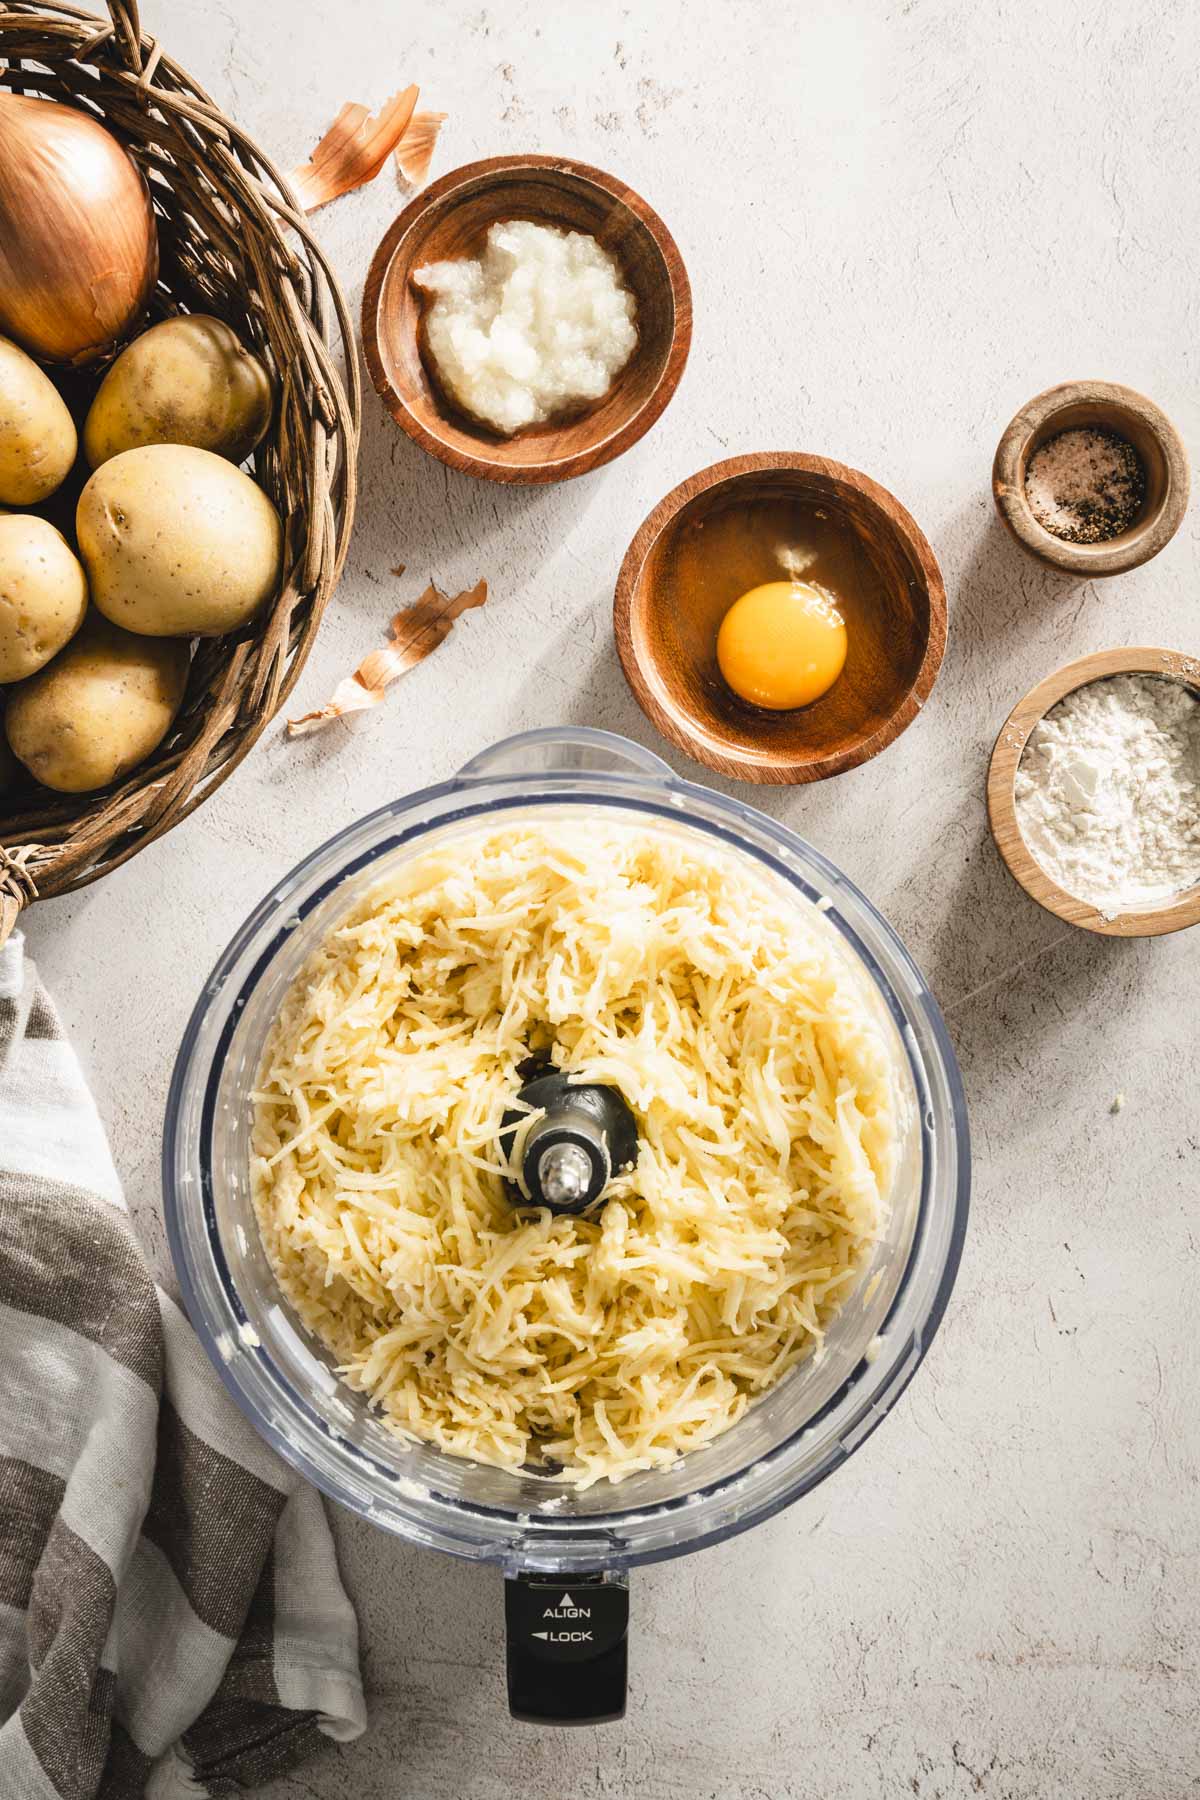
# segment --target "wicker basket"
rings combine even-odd
[[[220,315],[274,367],[280,397],[271,428],[255,454],[255,473],[285,520],[284,582],[272,605],[242,632],[198,644],[184,707],[163,746],[125,781],[103,793],[69,798],[39,793],[0,800],[0,943],[30,900],[70,892],[118,866],[192,812],[237,767],[296,682],[344,561],[354,510],[361,391],[352,326],[336,281],[280,176],[266,157],[140,27],[136,0],[109,0],[109,22],[69,5],[5,4],[0,4],[0,86],[81,106],[102,120],[135,157],[148,181],[159,225],[160,275],[150,311],[154,317],[189,309]],[[332,320],[341,336],[350,392],[344,390],[325,340]]]

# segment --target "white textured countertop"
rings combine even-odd
[[[1183,1800],[1198,1771],[1200,1091],[1196,1025],[1200,932],[1146,944],[1100,941],[1058,925],[1016,889],[992,849],[982,801],[986,758],[1003,715],[1036,678],[1081,652],[1125,642],[1200,649],[1195,510],[1161,558],[1132,575],[1081,587],[1026,561],[994,522],[988,481],[995,440],[1016,407],[1045,385],[1078,375],[1118,379],[1151,394],[1198,444],[1199,20],[1185,0],[784,3],[654,0],[648,5],[372,0],[145,0],[146,25],[286,166],[301,159],[344,99],[375,102],[411,79],[449,116],[434,171],[490,153],[557,150],[610,168],[647,196],[676,235],[693,280],[696,326],[689,370],[663,422],[615,466],[563,487],[513,492],[453,476],[409,443],[367,395],[359,517],[345,577],[296,698],[317,705],[430,574],[450,588],[488,577],[492,598],[359,729],[288,744],[278,727],[198,816],[95,889],[34,909],[28,935],[89,1068],[144,1235],[162,1261],[158,1166],[161,1113],[174,1050],[203,975],[248,909],[297,858],[360,812],[437,779],[490,740],[537,724],[585,721],[660,745],[627,692],[610,639],[612,583],[629,537],[654,502],[686,474],[729,453],[774,447],[822,451],[867,470],[902,497],[934,543],[952,600],[950,650],[925,715],[877,762],[813,790],[763,791],[756,800],[842,864],[903,934],[945,1007],[971,1097],[977,1183],[966,1257],[944,1329],[912,1388],[853,1461],[800,1505],[726,1546],[635,1575],[631,1707],[624,1725],[556,1734],[511,1724],[504,1704],[501,1583],[495,1574],[407,1548],[342,1515],[336,1522],[345,1575],[362,1617],[372,1716],[369,1736],[275,1785],[274,1800],[481,1800],[551,1792],[565,1800],[800,1800]],[[401,202],[390,173],[315,218],[356,310],[370,254]]]

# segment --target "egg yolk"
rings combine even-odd
[[[846,626],[831,595],[815,585],[797,580],[782,580],[762,584],[741,595],[725,616],[718,632],[717,659],[722,676],[731,689],[745,701],[769,710],[787,710],[809,705],[828,691],[841,673],[847,656]]]

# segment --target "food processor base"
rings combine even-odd
[[[622,1719],[626,1707],[629,1600],[627,1577],[617,1573],[550,1578],[540,1573],[506,1578],[507,1677],[510,1712],[515,1719],[536,1724],[593,1725]]]

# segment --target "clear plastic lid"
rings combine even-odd
[[[917,968],[886,921],[831,863],[785,828],[740,802],[686,782],[643,748],[601,731],[563,728],[511,738],[469,762],[454,780],[389,805],[331,839],[274,888],[236,934],[206,984],[184,1035],[170,1090],[164,1141],[164,1189],[168,1235],[188,1313],[235,1401],[277,1451],[334,1499],[413,1542],[520,1570],[615,1569],[696,1549],[768,1517],[832,1472],[877,1425],[913,1375],[942,1316],[957,1269],[969,1203],[968,1125],[961,1080],[941,1017]],[[322,1346],[300,1325],[280,1292],[259,1238],[249,1182],[250,1091],[285,992],[320,940],[362,887],[448,836],[509,821],[588,816],[597,807],[745,856],[797,906],[819,906],[825,923],[865,972],[890,1030],[911,1103],[885,1231],[862,1282],[832,1323],[822,1356],[801,1365],[751,1407],[738,1425],[672,1467],[577,1491],[538,1473],[484,1467],[399,1438],[336,1375]]]

